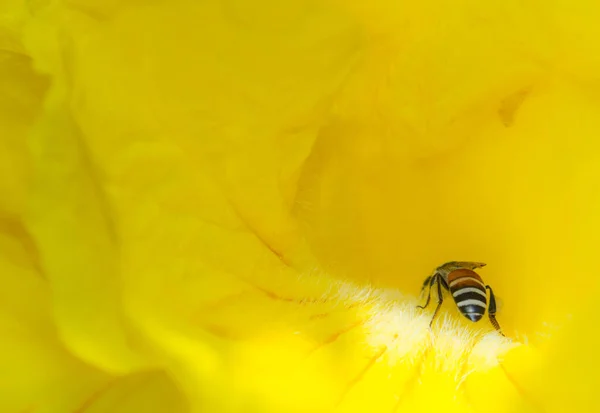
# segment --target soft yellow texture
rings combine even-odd
[[[14,412],[397,412],[592,412],[600,409],[594,394],[594,372],[600,367],[593,309],[600,286],[594,265],[600,230],[599,72],[600,6],[590,1],[343,1],[46,1],[0,2],[0,292],[0,411]],[[497,336],[486,319],[476,324],[466,322],[448,302],[430,334],[430,312],[417,312],[415,296],[423,279],[437,264],[456,259],[488,262],[480,272],[502,301],[498,318],[508,338]]]

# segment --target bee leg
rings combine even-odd
[[[432,279],[433,276],[428,276],[424,281],[422,286],[421,289],[421,295],[425,289],[430,283]]]
[[[491,287],[488,285],[486,285],[486,289],[488,289],[490,293],[490,300],[488,308],[488,313],[491,323],[498,332],[503,336],[505,336],[504,335],[495,317],[496,311],[496,302],[494,294]]]
[[[444,278],[440,276],[439,280],[441,283],[443,288],[447,290],[449,293],[449,287],[447,283],[444,279]]]
[[[423,284],[421,291],[422,293],[429,283],[429,289],[427,298],[426,303],[422,306],[417,306],[417,308],[425,309],[429,304],[431,296],[431,289],[435,281],[436,275],[432,276],[430,276],[426,278]]]
[[[435,310],[430,323],[430,327],[431,327],[440,309],[444,299],[442,293],[442,286],[443,284],[445,289],[446,288],[446,284],[441,275],[437,274],[434,277],[437,283],[437,306]]]

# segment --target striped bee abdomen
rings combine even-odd
[[[483,316],[487,307],[487,298],[485,285],[479,275],[473,271],[468,269],[459,269],[448,273],[447,280],[450,292],[461,313],[470,320],[475,322],[480,320]]]

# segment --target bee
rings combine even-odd
[[[437,305],[430,323],[430,328],[433,323],[444,300],[443,293],[443,289],[451,293],[455,303],[463,316],[474,322],[478,321],[484,316],[487,307],[490,322],[499,333],[504,336],[495,316],[496,314],[496,300],[492,288],[484,283],[479,275],[474,270],[485,266],[485,263],[473,262],[462,262],[452,261],[437,267],[433,274],[426,278],[421,289],[421,294],[428,287],[429,289],[427,299],[423,306],[418,306],[418,308],[424,309],[429,305],[431,297],[431,291],[434,286],[437,288]],[[487,301],[487,290],[489,290],[489,307]]]

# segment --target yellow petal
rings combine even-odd
[[[99,386],[103,386],[111,377],[80,361],[67,351],[58,338],[51,316],[50,290],[47,282],[36,269],[31,266],[32,260],[27,249],[18,238],[3,232],[0,236],[0,281],[2,285],[0,292],[0,332],[3,338],[0,342],[0,388],[4,389],[0,402],[0,411],[68,411],[75,408]]]
[[[27,135],[40,110],[48,81],[33,72],[30,58],[18,52],[18,38],[12,38],[13,50],[4,49],[1,53],[0,77],[0,191],[0,307],[0,386],[2,393],[0,400],[0,410],[9,412],[26,411],[67,411],[73,409],[90,393],[110,379],[108,375],[89,366],[69,353],[58,337],[52,318],[51,288],[43,273],[39,253],[34,239],[26,227],[23,217],[31,175],[31,158],[27,142]]]
[[[551,340],[543,345],[508,354],[503,363],[504,368],[518,386],[522,394],[533,404],[540,406],[547,412],[560,412],[572,409],[583,411],[597,411],[600,404],[595,394],[594,381],[586,378],[592,377],[600,366],[600,360],[596,355],[599,336],[593,328],[595,303],[592,299],[574,306],[572,313],[559,329],[555,327]],[[594,296],[600,291],[595,287],[589,292]]]
[[[93,413],[121,413],[142,411],[147,412],[167,412],[182,413],[187,411],[187,402],[182,397],[178,389],[164,372],[158,371],[148,371],[117,378],[100,387],[78,406],[78,412]]]
[[[31,65],[31,59],[27,56],[16,51],[2,50],[0,54],[0,124],[2,128],[2,133],[0,141],[0,207],[3,211],[3,215],[10,215],[15,216],[22,213],[25,204],[31,164],[27,142],[27,134],[40,110],[43,97],[47,87],[47,79],[34,74]]]
[[[114,372],[126,372],[144,362],[136,354],[124,330],[125,318],[121,310],[117,240],[109,210],[89,159],[83,142],[73,122],[65,112],[51,108],[44,120],[38,124],[34,139],[36,156],[35,170],[36,178],[29,201],[28,226],[36,239],[44,267],[44,272],[52,286],[55,317],[61,333],[76,353],[101,367]],[[98,331],[103,331],[102,336],[98,338]],[[55,152],[56,147],[64,149]]]
[[[164,366],[184,392],[193,411],[433,411],[490,411],[540,411],[566,406],[556,389],[568,390],[578,384],[562,377],[591,376],[585,360],[599,358],[586,346],[569,369],[559,362],[577,347],[584,315],[581,303],[592,298],[597,282],[589,275],[598,239],[598,166],[596,78],[596,7],[583,5],[567,10],[567,2],[450,3],[433,0],[414,4],[383,1],[369,5],[340,2],[154,2],[149,4],[83,1],[55,4],[39,13],[28,28],[27,43],[38,68],[53,76],[53,90],[35,134],[36,180],[28,219],[55,295],[54,307],[60,332],[75,355],[112,372],[127,373],[156,364]],[[454,258],[488,262],[481,274],[504,302],[498,320],[521,345],[490,332],[490,323],[468,324],[448,302],[430,335],[428,313],[417,313],[411,295],[434,266]],[[579,387],[583,408],[590,406],[588,387]],[[548,373],[547,383],[536,380],[534,372]],[[579,37],[584,48],[571,47]],[[383,289],[400,289],[406,296]]]

